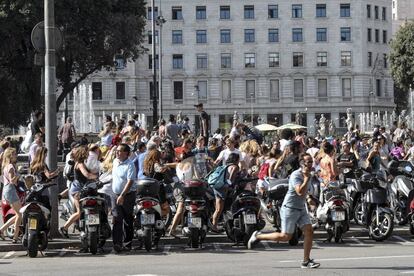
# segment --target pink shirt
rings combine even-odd
[[[14,171],[15,174],[16,172],[16,171],[13,164],[8,164],[5,168],[3,172],[3,177],[4,185],[12,183],[11,181],[10,172]]]

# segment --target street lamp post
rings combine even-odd
[[[155,15],[155,0],[151,0],[151,11],[152,31],[152,63],[153,83],[153,126],[156,126],[158,122],[158,118],[157,97],[157,86],[156,65],[156,44],[155,46],[156,35],[155,20],[156,22]]]
[[[253,118],[254,114],[254,110],[253,101],[254,93],[250,93],[251,110],[251,126],[255,125],[254,124],[254,120]]]
[[[162,85],[162,54],[162,29],[163,25],[166,21],[162,15],[161,14],[161,0],[160,1],[158,13],[160,14],[157,18],[156,23],[159,27],[158,43],[159,63],[159,79],[158,83],[159,95],[159,114],[160,118],[163,118],[163,113],[162,98],[163,94]]]
[[[53,171],[57,168],[57,143],[56,100],[56,85],[55,80],[56,76],[55,45],[54,27],[55,23],[54,16],[54,0],[44,0],[45,38],[45,116],[45,134],[46,146],[48,149],[49,153],[46,158],[46,162],[50,170]],[[58,235],[58,203],[57,198],[58,190],[57,185],[53,187],[49,188],[49,196],[52,208],[51,215],[51,235],[55,237]]]

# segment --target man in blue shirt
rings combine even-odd
[[[123,249],[130,250],[132,246],[133,232],[133,211],[136,195],[136,171],[133,162],[129,159],[130,151],[130,147],[126,144],[120,144],[116,150],[116,155],[118,160],[114,160],[114,162],[119,162],[112,174],[113,176],[113,180],[112,187],[113,191],[117,196],[113,198],[113,232],[112,230],[113,238],[113,243],[114,249],[117,253],[123,250]],[[125,230],[125,237],[123,234]]]
[[[309,216],[305,208],[306,200],[306,196],[308,189],[308,184],[311,184],[311,172],[313,164],[313,160],[311,154],[302,154],[299,158],[301,168],[300,168],[292,173],[289,179],[289,187],[280,211],[281,223],[281,233],[277,232],[265,234],[255,231],[248,242],[248,248],[251,249],[254,243],[262,240],[283,241],[288,241],[291,239],[297,225],[301,228],[304,234],[304,259],[301,266],[303,268],[316,268],[320,266],[320,264],[313,261],[310,257],[310,253],[313,241],[313,231]]]

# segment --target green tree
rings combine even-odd
[[[134,61],[146,50],[141,47],[145,23],[145,0],[55,0],[55,7],[56,27],[62,31],[64,39],[63,46],[57,53],[57,62],[56,73],[58,85],[62,91],[57,97],[57,109],[64,99],[77,85],[91,74],[102,69],[110,70],[114,68],[114,56],[120,56],[126,61]],[[0,104],[0,124],[14,126],[24,123],[29,117],[31,111],[40,107],[40,67],[33,65],[35,50],[32,46],[30,38],[32,28],[39,22],[43,20],[43,1],[27,0],[0,0],[0,96],[2,100]]]
[[[402,108],[407,105],[407,97],[410,86],[414,88],[414,22],[406,22],[399,30],[396,34],[394,39],[391,42],[391,47],[390,60],[391,72],[396,88],[397,92],[395,96],[396,105]]]

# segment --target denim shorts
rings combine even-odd
[[[214,194],[216,198],[221,198],[219,199],[225,200],[229,189],[230,188],[226,185],[222,187],[223,188],[217,189],[213,188]]]
[[[311,224],[309,216],[306,210],[304,209],[294,209],[283,206],[280,210],[281,222],[281,231],[282,233],[293,234],[297,226],[302,229],[305,225],[310,224]]]
[[[15,185],[11,183],[7,184],[5,184],[3,190],[3,199],[5,199],[10,205],[14,203],[19,201],[21,199],[19,199]]]

